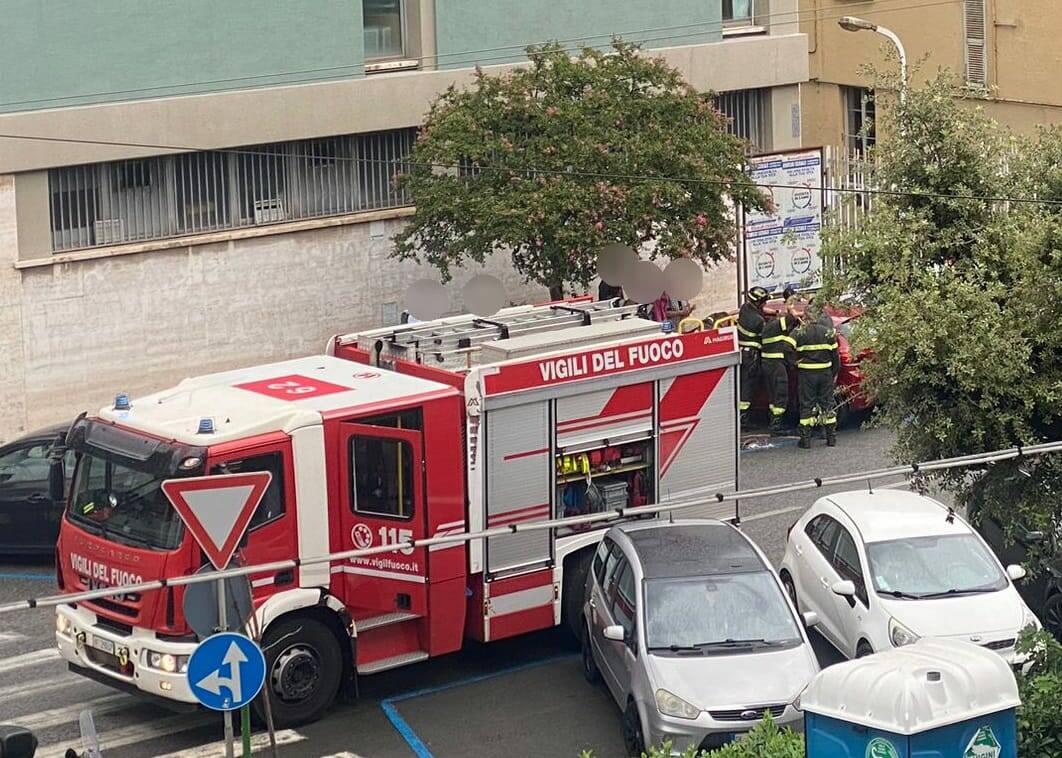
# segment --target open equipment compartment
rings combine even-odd
[[[555,399],[553,516],[561,518],[647,504],[652,501],[656,489],[655,382],[641,382],[608,389]],[[603,523],[557,528],[557,537],[604,527]]]

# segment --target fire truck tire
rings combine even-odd
[[[566,624],[576,642],[581,641],[584,623],[583,612],[586,582],[590,567],[593,559],[594,549],[588,548],[568,558],[564,563],[562,609],[562,622]]]
[[[344,666],[341,648],[335,635],[324,623],[305,614],[299,614],[279,619],[267,628],[263,641],[266,663],[267,676],[263,691],[269,693],[273,719],[277,727],[290,728],[318,720],[332,703],[339,689]],[[264,722],[265,718],[263,698],[259,697],[254,700],[255,715]]]

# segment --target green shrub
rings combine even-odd
[[[681,758],[805,758],[804,737],[787,727],[779,728],[773,721],[769,714],[743,737],[725,746],[709,751],[698,752],[693,746],[681,753]],[[641,758],[671,758],[671,744],[667,742],[642,753]],[[580,758],[593,758],[592,751],[584,751]]]
[[[1026,629],[1022,634],[1017,647],[1018,652],[1030,653],[1030,663],[1027,670],[1018,676],[1019,692],[1022,702],[1017,715],[1018,739],[1018,755],[1022,758],[1056,758],[1062,754],[1062,645],[1049,634],[1041,630]]]

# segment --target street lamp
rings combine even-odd
[[[896,48],[899,60],[901,77],[900,96],[901,102],[905,101],[907,78],[907,62],[905,50],[898,36],[891,30],[860,18],[849,16],[839,18],[838,23],[841,28],[849,32],[868,31],[875,32],[889,39]]]

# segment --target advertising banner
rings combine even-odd
[[[821,147],[752,157],[750,161],[750,177],[758,184],[773,186],[760,188],[774,200],[774,212],[770,214],[746,210],[743,229],[746,288],[761,286],[772,292],[791,284],[800,289],[814,289],[821,286],[821,234],[823,211],[823,153]]]

